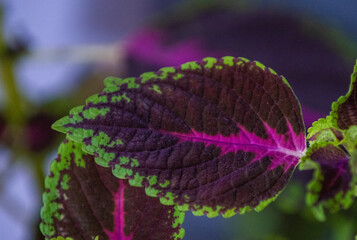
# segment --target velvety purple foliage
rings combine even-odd
[[[66,140],[62,145],[58,156],[51,166],[51,172],[46,181],[46,192],[44,196],[44,206],[42,210],[42,220],[41,229],[47,240],[56,236],[69,237],[76,240],[91,240],[98,236],[100,240],[131,240],[182,239],[184,232],[181,225],[184,217],[184,213],[177,211],[175,207],[161,205],[158,199],[148,197],[142,188],[131,187],[126,180],[119,179],[113,176],[110,170],[95,164],[93,156],[81,152],[81,145]]]
[[[114,176],[131,179],[133,185],[145,186],[149,195],[161,197],[161,201],[167,204],[177,203],[184,208],[191,209],[196,213],[215,216],[219,213],[230,216],[237,212],[243,212],[250,208],[263,207],[279,193],[287,183],[305,149],[305,131],[299,104],[294,94],[284,78],[257,62],[253,62],[240,58],[226,57],[221,59],[207,58],[200,62],[190,62],[178,68],[164,68],[155,73],[146,73],[137,78],[119,79],[109,79],[105,81],[107,87],[101,94],[90,98],[85,106],[72,110],[70,116],[60,120],[54,127],[67,133],[70,138],[86,143],[86,151],[95,154],[97,163],[113,167]],[[100,110],[105,114],[89,114]],[[85,135],[92,130],[93,135]]]

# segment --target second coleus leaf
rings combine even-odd
[[[310,144],[306,154],[303,158],[300,166],[301,170],[314,169],[314,176],[312,180],[308,185],[307,204],[313,207],[316,216],[321,220],[325,219],[323,208],[326,208],[333,212],[335,212],[341,209],[346,209],[351,206],[355,197],[355,188],[357,181],[356,171],[357,153],[356,149],[357,145],[357,88],[356,84],[357,76],[357,63],[352,74],[350,88],[347,94],[341,97],[337,101],[332,104],[332,110],[329,117],[317,120],[308,131],[309,133],[307,137]]]
[[[305,152],[305,130],[299,103],[285,78],[276,74],[273,70],[264,66],[260,63],[242,58],[224,57],[222,59],[206,58],[201,62],[189,62],[176,68],[172,67],[163,68],[156,72],[145,73],[136,78],[106,78],[104,91],[87,99],[86,105],[72,109],[69,116],[61,119],[52,127],[67,134],[70,139],[84,143],[84,151],[94,155],[99,166],[112,167],[115,176],[128,179],[131,185],[145,187],[147,195],[159,197],[163,204],[177,204],[181,210],[192,210],[195,215],[207,214],[210,218],[221,214],[226,217],[253,209],[260,210],[275,198],[287,183],[299,160]]]

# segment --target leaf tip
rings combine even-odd
[[[59,132],[66,133],[67,133],[68,128],[64,126],[69,123],[69,117],[67,116],[65,117],[64,117],[60,119],[53,123],[51,127],[55,130]]]

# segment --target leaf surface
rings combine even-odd
[[[59,237],[69,238],[78,240],[82,239],[113,240],[168,239],[182,239],[185,231],[180,227],[184,217],[184,213],[171,206],[161,205],[158,199],[148,197],[142,188],[131,187],[126,180],[115,178],[109,169],[95,164],[93,156],[83,153],[81,144],[66,140],[60,147],[58,157],[51,165],[51,174],[46,179],[46,191],[43,196],[44,205],[41,211],[42,222],[40,226],[42,232],[47,239]]]
[[[69,116],[61,119],[54,124],[54,128],[67,134],[70,139],[85,143],[84,150],[95,155],[96,162],[102,166],[111,166],[116,177],[128,179],[131,185],[144,186],[148,195],[160,197],[162,204],[178,204],[182,210],[192,210],[195,215],[207,214],[210,218],[222,214],[226,217],[252,209],[260,210],[273,200],[287,183],[305,149],[305,131],[299,103],[285,78],[259,63],[242,58],[225,57],[221,59],[206,58],[201,62],[188,62],[176,68],[171,67],[163,68],[156,72],[145,73],[136,78],[106,78],[104,91],[87,99],[86,105],[72,109]]]

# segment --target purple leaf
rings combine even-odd
[[[191,210],[198,215],[207,214],[210,218],[222,214],[227,217],[253,209],[260,210],[273,200],[287,183],[305,149],[305,132],[300,106],[286,79],[258,62],[252,62],[242,58],[225,57],[221,59],[206,58],[201,62],[189,62],[177,68],[170,67],[161,69],[154,73],[144,73],[140,77],[123,79],[109,78],[105,80],[106,87],[103,92],[89,98],[86,105],[73,109],[68,116],[55,123],[53,127],[58,130],[67,133],[69,138],[75,141],[85,143],[85,151],[95,155],[96,162],[103,166],[111,166],[116,177],[129,179],[130,185],[145,186],[147,195],[160,197],[162,204],[178,204],[182,210]]]
[[[168,34],[158,29],[142,29],[129,38],[126,42],[125,49],[127,55],[131,56],[135,56],[143,61],[147,61],[151,64],[155,64],[161,66],[165,66],[166,64],[177,65],[181,64],[190,60],[197,60],[201,59],[205,56],[222,56],[222,51],[208,51],[202,49],[202,39],[188,39],[168,47],[164,45],[165,40],[167,40]],[[155,55],[155,58],[151,57]]]
[[[58,156],[51,166],[51,174],[46,180],[46,191],[43,196],[44,206],[41,211],[42,222],[40,226],[42,232],[47,239],[60,236],[65,237],[70,237],[77,240],[82,239],[94,239],[97,235],[100,240],[110,239],[108,240],[173,239],[182,239],[185,231],[180,227],[184,217],[184,213],[176,210],[176,207],[164,206],[157,199],[146,196],[144,189],[130,186],[126,180],[122,180],[114,177],[109,169],[101,167],[94,163],[93,156],[83,153],[81,149],[83,145],[66,140],[60,147]]]
[[[312,160],[320,164],[321,168],[321,172],[324,177],[322,183],[322,187],[321,191],[319,195],[318,201],[326,200],[337,194],[341,190],[345,192],[350,188],[350,183],[352,179],[352,175],[349,169],[349,158],[343,150],[330,144],[329,144],[321,148],[315,150],[310,156]]]
[[[303,163],[299,167],[306,169],[315,169],[313,180],[309,183],[308,188],[307,203],[308,205],[317,207],[318,212],[323,209],[320,207],[325,207],[334,212],[340,209],[345,209],[352,205],[354,197],[354,189],[356,181],[355,177],[353,164],[355,157],[350,160],[350,156],[344,150],[332,143],[326,142],[322,142],[318,143],[314,143],[312,147],[309,147],[306,155],[303,159]],[[324,213],[321,211],[320,215]]]

